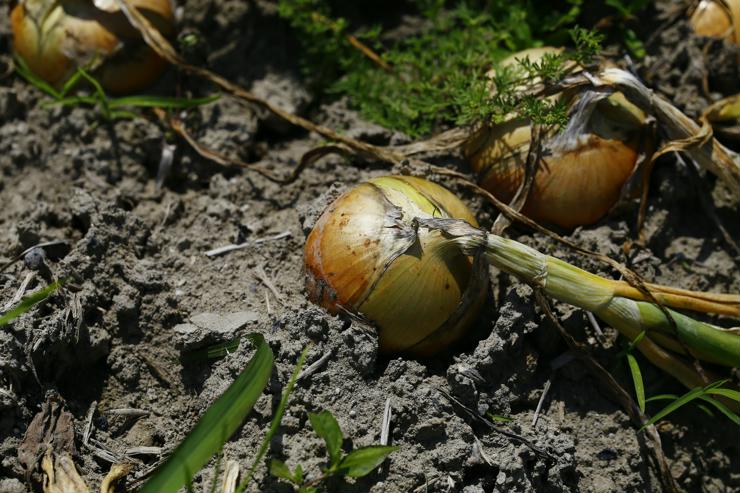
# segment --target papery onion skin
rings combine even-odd
[[[306,242],[304,253],[309,298],[332,313],[348,313],[363,319],[377,328],[381,353],[408,353],[426,357],[441,350],[460,337],[477,315],[487,292],[487,284],[482,265],[465,256],[438,232],[419,231],[417,244],[411,222],[415,217],[453,217],[477,224],[474,217],[461,201],[444,188],[420,178],[397,176],[376,178],[353,188],[334,201],[317,221]]]
[[[612,208],[619,198],[624,185],[635,170],[640,151],[643,147],[643,123],[645,115],[618,93],[597,103],[582,134],[570,140],[567,146],[550,149],[555,136],[546,134],[543,141],[543,154],[531,191],[521,212],[537,222],[557,225],[568,229],[596,222]],[[498,125],[482,125],[463,146],[463,153],[477,176],[478,183],[502,201],[510,203],[523,179],[531,134],[530,122],[524,119],[513,118]],[[535,52],[530,50],[510,56],[503,64],[508,64],[527,55],[534,56],[561,52],[553,48],[542,48]]]
[[[740,38],[740,3],[738,0],[728,0],[729,12],[722,6],[718,0],[701,0],[690,19],[690,23],[696,34],[709,37],[725,37],[737,45]]]
[[[11,12],[11,24],[13,35],[13,48],[16,54],[23,59],[32,72],[58,88],[75,73],[78,67],[95,66],[94,75],[108,92],[118,94],[137,92],[153,83],[163,73],[167,63],[149,48],[114,3],[100,0],[95,4],[105,6],[105,10],[95,6],[91,0],[21,0]],[[164,36],[171,36],[174,32],[174,12],[171,0],[132,0],[131,3],[141,11]]]

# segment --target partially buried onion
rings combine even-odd
[[[60,87],[79,67],[93,67],[95,76],[106,90],[116,93],[126,93],[140,90],[155,81],[161,74],[166,66],[165,62],[147,46],[136,29],[132,27],[114,0],[20,0],[11,13],[14,52],[21,57],[33,72],[54,86]],[[132,4],[165,36],[170,36],[175,32],[172,0],[131,0]]]
[[[606,214],[617,201],[625,183],[635,170],[643,140],[644,114],[619,93],[607,96],[589,90],[577,96],[561,96],[569,104],[570,122],[560,135],[549,134],[544,137],[542,158],[531,191],[521,212],[538,222],[549,223],[568,228],[594,223]],[[478,129],[463,147],[464,154],[477,175],[480,185],[504,202],[510,202],[523,181],[531,134],[531,124],[527,119],[513,118],[499,125],[485,125]],[[502,63],[509,64],[528,55],[532,62],[546,53],[560,53],[556,48],[543,48],[512,56]]]
[[[442,349],[461,336],[476,316],[488,291],[482,263],[464,255],[438,231],[419,230],[417,235],[411,220],[415,218],[443,217],[463,219],[473,225],[477,224],[473,215],[461,201],[441,186],[419,178],[400,176],[388,176],[371,180],[348,191],[334,201],[317,221],[306,242],[304,253],[309,298],[333,313],[347,313],[364,320],[377,327],[381,352],[403,352],[419,355],[430,355]]]
[[[724,2],[721,0],[701,0],[692,15],[690,19],[691,26],[698,35],[712,37],[723,37],[737,44],[740,38],[740,0],[728,0]]]

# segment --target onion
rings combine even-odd
[[[725,37],[737,45],[739,40],[740,18],[740,2],[737,0],[729,0],[723,6],[723,2],[719,0],[701,0],[698,6],[692,15],[690,19],[691,26],[698,35],[712,37]]]
[[[641,149],[644,114],[617,92],[607,97],[602,94],[588,91],[569,100],[571,117],[567,128],[559,135],[548,134],[544,137],[542,158],[531,190],[522,212],[536,221],[568,228],[594,223],[606,214],[619,198],[624,185],[635,169]],[[499,125],[484,125],[476,131],[464,146],[463,151],[481,186],[503,201],[510,202],[523,180],[531,133],[530,121],[519,118],[513,118]],[[556,48],[545,48],[512,56],[503,63],[511,63],[527,55],[540,57],[546,53],[559,53]]]
[[[350,190],[334,201],[318,220],[308,237],[304,252],[309,298],[332,313],[348,313],[375,326],[378,331],[380,350],[387,353],[405,352],[417,355],[430,355],[442,349],[461,336],[477,315],[487,292],[487,282],[482,264],[463,254],[438,231],[416,231],[412,224],[414,218],[458,218],[477,225],[473,215],[461,201],[444,188],[423,179],[403,176],[391,176],[373,179]]]
[[[94,75],[106,90],[115,93],[135,92],[154,82],[166,67],[166,63],[147,46],[137,30],[133,28],[113,0],[21,0],[11,13],[14,52],[22,58],[33,72],[54,86],[59,87],[74,74],[78,67],[94,67]],[[171,0],[133,0],[132,4],[142,12],[164,36],[171,36],[174,32],[174,15]]]

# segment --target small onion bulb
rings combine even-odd
[[[487,283],[483,263],[466,256],[439,232],[420,229],[417,235],[411,223],[414,218],[442,217],[462,219],[477,226],[474,216],[458,198],[442,187],[423,179],[403,176],[385,176],[358,185],[337,198],[318,219],[305,244],[304,254],[309,298],[332,313],[347,313],[374,325],[378,331],[380,351],[386,353],[403,352],[421,356],[430,355],[439,351],[461,336],[477,315],[487,292]]]
[[[137,30],[133,28],[113,0],[20,0],[11,13],[14,52],[21,57],[33,72],[54,86],[59,87],[80,67],[93,66],[95,76],[105,89],[113,93],[128,93],[137,91],[153,83],[166,68],[166,63],[145,44]],[[171,36],[174,32],[174,14],[172,0],[131,0],[132,4],[165,36]]]
[[[619,93],[601,99],[595,92],[564,99],[568,100],[572,115],[567,128],[559,135],[544,136],[542,157],[531,191],[521,212],[537,222],[554,224],[566,228],[591,224],[603,217],[618,200],[624,185],[635,169],[641,148],[644,114]],[[531,133],[530,121],[519,118],[513,118],[499,125],[485,125],[476,131],[463,147],[464,154],[476,174],[480,185],[504,202],[510,202],[523,180]],[[547,53],[559,53],[557,48],[544,48],[509,57],[504,63],[511,63],[527,54],[531,61]]]
[[[714,37],[725,37],[737,45],[740,38],[740,2],[737,0],[728,0],[725,7],[720,0],[701,0],[690,19],[690,23],[695,33],[701,36]]]

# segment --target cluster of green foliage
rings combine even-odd
[[[167,459],[138,491],[142,493],[151,492],[175,492],[185,487],[192,492],[192,478],[210,459],[214,454],[220,454],[224,445],[241,425],[266,387],[274,367],[274,354],[261,334],[251,334],[244,338],[227,343],[229,347],[243,339],[250,340],[257,350],[248,365],[218,399],[207,410],[195,426]],[[309,419],[314,430],[325,440],[330,465],[315,478],[305,478],[300,464],[292,473],[285,464],[277,460],[271,461],[270,472],[275,476],[293,483],[297,491],[304,493],[314,493],[324,481],[333,476],[360,477],[366,475],[379,466],[396,447],[378,445],[358,448],[342,455],[343,434],[334,416],[328,410],[317,414],[309,413]],[[271,423],[249,468],[236,490],[241,493],[246,490],[268,451],[269,445],[279,428],[291,395],[310,348],[306,347],[300,356],[286,385],[278,405],[274,411]],[[212,347],[202,354],[206,357],[220,357],[226,345],[220,344]],[[217,491],[217,481],[220,474],[221,457],[219,455],[213,482],[207,491]]]
[[[667,405],[654,413],[642,428],[656,423],[681,407],[691,402],[700,401],[697,405],[700,409],[711,417],[714,417],[714,413],[706,404],[712,407],[726,417],[736,425],[740,425],[740,417],[716,397],[721,397],[729,401],[740,402],[740,392],[726,387],[729,379],[723,379],[710,383],[704,387],[697,387],[680,396],[673,394],[661,394],[646,398],[642,372],[635,354],[636,346],[647,334],[643,330],[633,341],[629,341],[619,355],[620,361],[623,356],[626,360],[633,384],[636,401],[641,413],[645,413],[647,403],[663,401],[669,401]]]
[[[346,454],[342,454],[342,445],[344,441],[344,436],[336,419],[330,412],[326,410],[316,414],[309,412],[309,420],[314,431],[324,440],[328,459],[328,466],[324,468],[321,475],[309,480],[304,477],[303,468],[299,463],[292,472],[284,462],[275,459],[271,460],[270,471],[272,475],[292,483],[298,493],[315,493],[318,489],[318,484],[333,476],[360,477],[367,475],[381,464],[387,456],[398,448],[394,446],[372,445],[351,450]]]
[[[319,88],[331,93],[348,96],[351,104],[369,120],[413,136],[428,134],[446,125],[463,125],[483,121],[499,121],[513,112],[542,124],[562,124],[565,119],[565,107],[539,98],[517,96],[513,91],[520,83],[538,77],[546,81],[558,80],[570,59],[581,63],[588,62],[600,49],[601,34],[577,27],[576,23],[585,8],[584,0],[567,0],[556,4],[526,0],[499,0],[446,2],[442,0],[414,0],[407,7],[425,20],[422,27],[413,35],[394,41],[384,39],[381,28],[376,26],[359,31],[351,29],[348,19],[333,16],[328,0],[279,0],[279,12],[295,30],[304,47],[304,64],[307,74]],[[524,62],[517,73],[496,71],[496,95],[491,94],[491,79],[487,74],[501,60],[515,51],[543,45],[569,45],[574,48],[565,55],[554,56],[537,64]],[[619,19],[627,18],[647,5],[645,0],[606,0],[603,6]],[[385,69],[347,40],[350,34],[376,52],[390,70]]]

